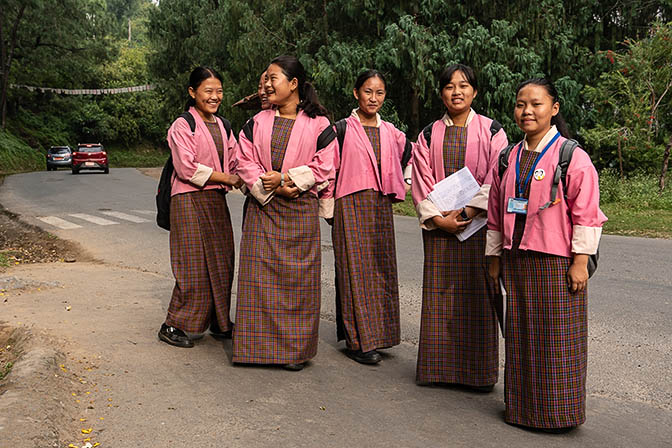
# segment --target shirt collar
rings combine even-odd
[[[455,125],[452,119],[447,112],[443,115],[442,119],[443,123],[448,127],[452,126],[456,126]],[[465,123],[464,127],[467,127],[470,123],[476,114],[474,110],[470,108],[470,111],[466,120]]]
[[[538,144],[533,150],[535,152],[541,152],[543,149],[557,133],[557,129],[554,124],[547,132]],[[527,141],[527,137],[525,137],[523,145],[523,149],[530,150]]]
[[[358,119],[357,120],[361,122],[359,115],[358,116],[357,112],[359,109],[360,108],[356,108],[352,110],[351,115],[352,116],[353,116]],[[381,124],[381,119],[379,114],[377,112],[376,114],[376,125],[375,127],[379,128]]]

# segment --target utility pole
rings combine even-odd
[[[129,44],[131,41],[131,20],[129,17],[128,22],[128,38]]]

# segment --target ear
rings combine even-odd
[[[293,78],[289,83],[290,89],[292,92],[296,90],[298,86],[298,80],[297,78]]]
[[[474,93],[473,98],[475,99],[477,97],[478,93],[479,92],[475,89],[474,88]]]
[[[555,102],[552,107],[552,116],[555,117],[559,112],[559,108],[560,106],[558,102]]]
[[[196,94],[195,90],[191,87],[189,87],[188,90],[189,95],[194,99],[195,99]]]
[[[359,96],[358,91],[357,89],[353,89],[353,93],[354,97],[358,102],[359,100]]]

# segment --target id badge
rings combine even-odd
[[[508,198],[507,212],[510,213],[523,214],[527,214],[528,199],[522,198]]]

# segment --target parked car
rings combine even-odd
[[[51,146],[47,152],[46,157],[46,167],[47,171],[53,170],[57,170],[58,167],[70,167],[71,165],[72,149],[68,146]]]
[[[72,174],[78,174],[80,170],[103,170],[105,174],[109,173],[108,157],[103,145],[99,143],[79,143],[77,149],[72,155]]]

